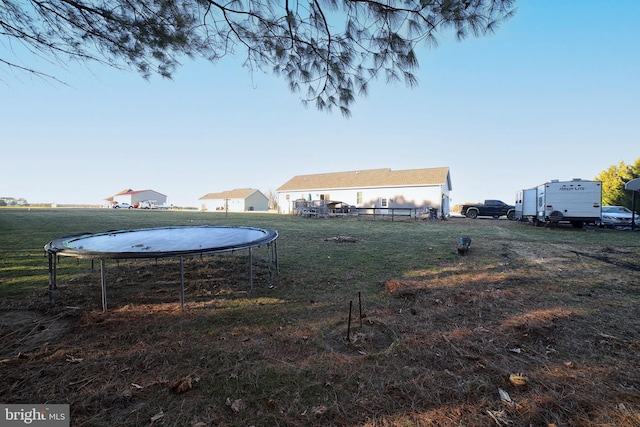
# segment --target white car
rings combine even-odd
[[[632,220],[632,211],[624,206],[602,206],[601,211],[601,219],[599,223],[600,227],[611,227],[615,228],[622,227],[627,227],[631,226]]]
[[[133,207],[131,204],[124,202],[118,202],[113,204],[113,208],[118,209],[118,208],[129,209],[133,209]]]
[[[138,206],[139,209],[155,209],[158,207],[156,201],[154,200],[147,200],[140,202]]]

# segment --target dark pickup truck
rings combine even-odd
[[[510,220],[515,220],[515,206],[509,205],[499,200],[485,200],[484,203],[468,204],[464,204],[461,209],[461,214],[469,218],[474,219],[478,217],[492,217],[497,219],[502,216],[506,216]]]

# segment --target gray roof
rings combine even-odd
[[[355,188],[390,187],[427,186],[446,184],[451,189],[448,167],[430,168],[394,171],[390,169],[378,169],[341,172],[295,176],[277,189],[278,192],[289,191]]]

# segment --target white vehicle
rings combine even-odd
[[[623,206],[602,206],[601,220],[597,224],[601,227],[605,228],[606,227],[621,228],[630,227],[632,224],[633,216],[633,212],[629,209]]]
[[[515,210],[515,221],[523,221],[535,217],[536,213],[537,188],[533,188],[529,189],[520,190],[516,195]]]
[[[118,209],[131,209],[135,208],[130,204],[125,202],[117,202],[113,204],[113,208]]]
[[[562,222],[568,222],[577,228],[581,228],[584,224],[597,223],[601,217],[602,183],[598,181],[575,179],[571,181],[563,181],[553,180],[537,187],[537,194],[536,215],[533,221],[536,226],[540,223],[555,224]]]
[[[523,190],[516,195],[516,220],[529,220],[535,225],[569,223],[576,228],[580,228],[587,224],[598,224],[601,218],[602,182],[578,179],[567,181],[553,180],[528,190]]]
[[[147,200],[140,202],[138,206],[139,209],[154,209],[158,208],[157,201],[153,200]]]

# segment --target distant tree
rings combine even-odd
[[[56,78],[28,65],[13,47],[17,42],[46,60],[64,64],[71,58],[83,62],[97,61],[114,67],[135,69],[146,77],[156,73],[169,78],[178,66],[181,57],[203,57],[213,62],[233,53],[241,53],[249,70],[268,70],[285,79],[293,92],[303,92],[303,103],[313,103],[320,111],[337,107],[347,116],[356,95],[366,95],[371,80],[381,75],[389,82],[403,80],[411,88],[417,84],[414,72],[418,66],[415,49],[420,45],[437,46],[436,35],[451,29],[459,39],[493,32],[499,23],[515,14],[514,0],[332,0],[286,1],[254,0],[219,2],[212,0],[2,0],[0,8],[0,43],[5,46],[0,56],[0,65],[47,78]],[[15,60],[8,57],[13,51]]]
[[[624,189],[625,184],[631,180],[640,177],[640,157],[631,165],[626,165],[623,160],[617,165],[613,165],[600,173],[595,179],[602,182],[602,204],[606,205],[625,206],[631,209],[632,203],[632,193]]]
[[[278,201],[277,194],[273,190],[269,189],[266,194],[266,196],[268,199],[268,205],[269,209],[273,210],[277,210],[278,208]]]
[[[629,166],[630,170],[630,175],[634,177],[633,179],[640,177],[640,158],[639,158],[635,160],[634,164]]]

